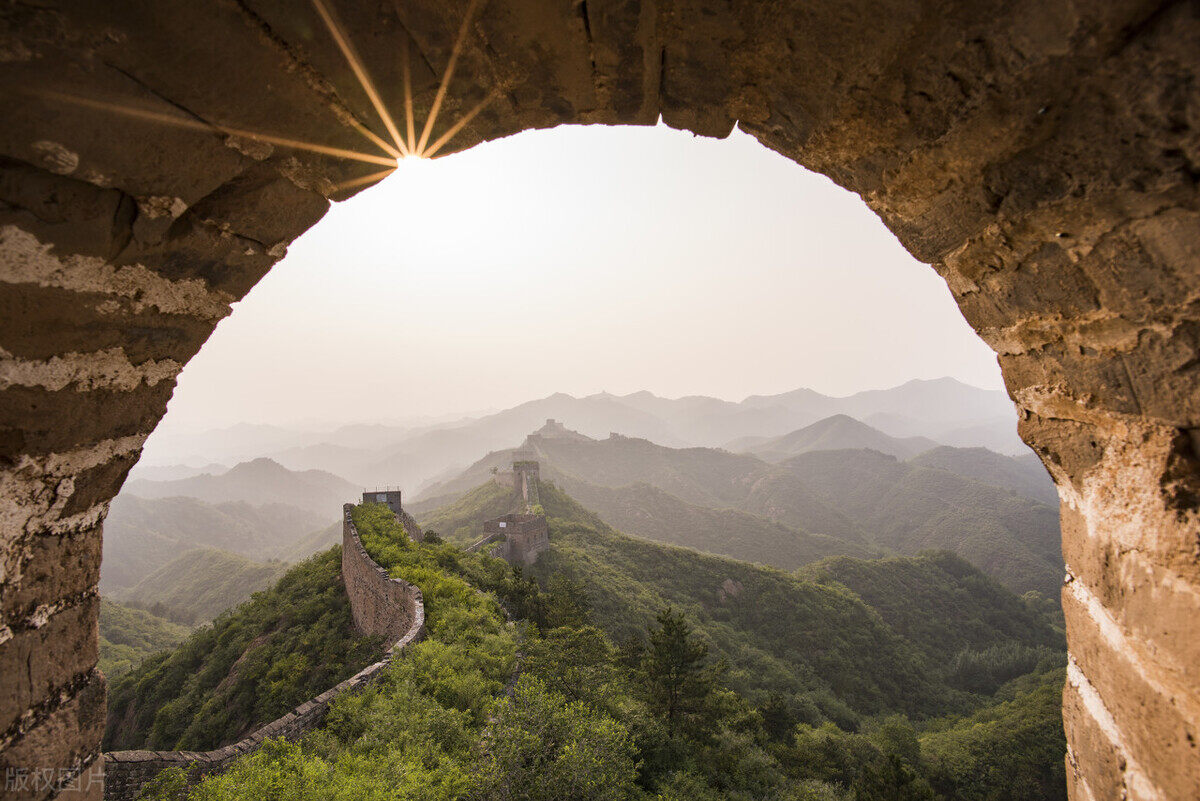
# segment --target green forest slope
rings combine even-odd
[[[357,672],[379,656],[381,642],[355,635],[348,601],[340,577],[340,549],[334,547],[292,568],[272,587],[196,631],[174,650],[151,657],[110,684],[104,750],[143,748],[155,750],[206,750],[234,741]]]
[[[189,628],[143,610],[131,608],[107,599],[102,599],[99,618],[100,640],[100,669],[110,680],[134,667],[149,655],[171,648],[186,638],[190,632]]]
[[[190,549],[211,548],[238,554],[257,561],[293,556],[294,545],[306,535],[325,526],[336,517],[336,510],[320,515],[292,506],[278,503],[258,505],[242,502],[211,503],[190,497],[173,497],[150,499],[134,496],[126,489],[115,499],[105,523],[101,592],[106,595],[128,588]],[[316,549],[302,554],[306,558]]]
[[[686,502],[645,482],[617,488],[600,486],[574,478],[560,478],[558,483],[575,499],[601,516],[605,522],[627,534],[661,543],[688,547],[704,552],[789,570],[820,559],[835,555],[866,557],[874,555],[870,547],[837,538],[806,533],[772,520],[735,509],[715,509]]]
[[[257,562],[235,554],[213,549],[194,549],[182,554],[129,588],[115,594],[115,598],[126,605],[148,610],[179,623],[190,625],[209,621],[224,611],[248,599],[253,593],[271,586],[288,568],[283,562]]]
[[[865,555],[876,549],[911,556],[930,549],[953,551],[1019,594],[1034,589],[1049,597],[1057,592],[1062,573],[1057,507],[1043,502],[1053,493],[1040,466],[980,449],[937,448],[906,462],[873,450],[812,451],[771,465],[753,456],[708,448],[667,448],[645,440],[615,435],[600,441],[530,436],[525,444],[540,460],[542,475],[587,501],[605,520],[634,535],[787,568],[830,554]],[[496,452],[484,458],[454,479],[429,490],[430,496],[458,497],[487,481],[493,469],[507,469],[512,452]],[[840,550],[793,537],[786,547],[770,524],[849,543]],[[739,511],[758,521],[700,512]],[[652,498],[647,487],[663,494]]]
[[[466,555],[450,544],[413,544],[384,506],[357,507],[353,516],[373,559],[423,590],[430,636],[415,646],[362,695],[338,698],[322,728],[296,743],[273,742],[188,791],[181,772],[168,772],[149,792],[150,799],[201,801],[267,798],[307,801],[368,798],[575,801],[1059,801],[1065,798],[1062,731],[1056,695],[1063,679],[1057,653],[992,694],[946,688],[921,647],[906,640],[830,571],[817,581],[629,538],[612,531],[560,491],[544,484],[540,492],[553,517],[552,549],[539,560],[536,581],[485,555]],[[881,704],[881,665],[866,652],[883,647],[903,694],[918,689],[907,670],[923,671],[929,688],[953,697],[965,712],[913,720]],[[796,693],[748,685],[724,648],[750,647],[753,661],[787,659],[769,650],[766,638],[790,642],[791,666],[819,690]],[[950,589],[930,589],[921,598],[935,615],[943,594],[963,600],[953,578],[979,573],[933,555],[919,560],[890,560],[882,566],[917,563],[907,581],[928,574]],[[1034,637],[982,623],[964,642],[1000,645],[1055,636],[1035,617],[1025,617]],[[847,700],[837,699],[814,667],[831,659],[837,670],[863,673],[864,680],[846,682]],[[754,601],[765,609],[761,616],[741,610],[720,621],[731,600]],[[723,624],[747,626],[751,633],[740,643],[719,630]],[[501,598],[517,624],[508,627],[492,595]],[[725,598],[702,590],[723,575]],[[597,567],[601,572],[576,578],[563,568]],[[998,590],[1001,604],[1021,615],[1010,596]],[[866,715],[852,705],[877,706],[880,714]],[[629,620],[648,612],[644,625]]]
[[[1009,489],[973,480],[944,469],[905,462],[872,451],[829,451],[804,454],[787,461],[781,465],[837,510],[860,523],[869,532],[874,543],[906,555],[930,549],[951,550],[1017,592],[1036,590],[1047,596],[1055,596],[1061,584],[1063,569],[1057,508],[1032,500]]]
[[[841,583],[806,579],[772,569],[634,539],[618,533],[549,482],[541,482],[541,500],[551,520],[552,548],[536,564],[538,576],[566,575],[587,588],[597,622],[619,641],[647,625],[658,609],[669,605],[687,612],[718,653],[730,661],[730,685],[745,691],[782,691],[807,695],[822,704],[832,696],[858,712],[872,714],[890,710],[920,715],[961,708],[971,703],[946,683],[957,655],[956,650],[929,648],[927,638],[941,637],[948,642],[969,642],[976,648],[1025,649],[1056,642],[1056,634],[1045,620],[1022,610],[1021,624],[999,624],[985,603],[966,607],[958,617],[940,612],[963,604],[972,583],[986,586],[1014,610],[1022,607],[1021,600],[957,559],[957,575],[940,570],[919,590],[928,628],[912,640],[888,623],[884,608],[878,609]],[[911,559],[865,562],[898,583],[923,571],[910,569]],[[970,622],[970,637],[958,633],[961,625]]]

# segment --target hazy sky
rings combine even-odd
[[[858,198],[736,132],[722,142],[667,129],[591,126],[529,132],[431,162],[407,163],[387,181],[334,208],[240,304],[183,372],[167,423],[187,428],[236,422],[370,421],[497,409],[558,391],[576,394],[649,390],[661,395],[707,394],[734,400],[806,386],[834,395],[946,375],[983,387],[1001,387],[994,356],[963,320],[944,284],[930,268],[913,260]]]

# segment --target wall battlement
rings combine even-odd
[[[237,757],[254,752],[267,740],[274,738],[296,739],[320,726],[333,700],[345,693],[358,692],[372,682],[410,644],[421,640],[425,631],[423,598],[420,589],[400,579],[393,578],[366,553],[351,518],[352,504],[345,504],[343,511],[342,573],[355,625],[362,634],[381,637],[392,644],[380,660],[277,719],[266,724],[236,743],[206,752],[129,750],[103,753],[105,801],[134,801],[144,786],[163,770],[173,767],[186,768],[192,781],[223,770]]]

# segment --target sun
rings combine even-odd
[[[426,164],[490,103],[502,94],[496,86],[435,139],[433,133],[473,18],[482,0],[470,0],[432,103],[418,134],[414,112],[408,46],[405,39],[401,60],[404,94],[404,133],[399,127],[368,74],[365,65],[327,0],[310,0],[375,110],[387,134],[386,139],[356,119],[347,123],[379,152],[364,152],[183,116],[170,112],[145,108],[129,102],[99,100],[51,90],[35,90],[36,94],[48,99],[145,120],[154,123],[207,131],[379,166],[384,169],[331,186],[331,193],[336,194],[377,182],[399,170],[410,171]]]

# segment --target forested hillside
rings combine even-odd
[[[599,514],[606,523],[628,534],[661,543],[688,547],[704,552],[789,570],[829,556],[842,555],[865,557],[876,555],[871,547],[850,540],[809,533],[786,526],[779,522],[735,509],[715,509],[685,502],[649,484],[641,483],[618,488],[598,486],[578,479],[560,478],[558,483],[583,505]]]
[[[361,669],[378,657],[381,642],[355,635],[348,601],[340,579],[340,551],[335,547],[290,569],[274,586],[194,632],[174,650],[153,656],[110,684],[104,749],[204,750],[232,742]]]
[[[115,498],[105,522],[101,590],[105,594],[130,587],[187,551],[198,548],[215,548],[259,561],[290,556],[297,543],[312,532],[326,527],[336,516],[337,506],[317,514],[297,507],[271,502],[270,495],[260,499],[260,504],[240,502],[211,503],[190,497],[141,498],[126,490]],[[315,549],[298,557],[311,555]]]
[[[171,648],[186,638],[190,632],[189,628],[143,610],[128,607],[107,599],[102,599],[99,618],[100,640],[100,669],[110,680],[137,665],[149,655]]]
[[[871,451],[828,451],[803,454],[781,464],[832,506],[871,533],[871,542],[906,555],[929,549],[950,549],[1017,592],[1036,590],[1047,596],[1055,596],[1061,584],[1063,569],[1057,508],[1015,494],[1012,490],[985,484],[945,470],[902,461]]]
[[[129,606],[151,611],[155,614],[189,626],[210,621],[222,612],[245,601],[255,592],[271,587],[288,567],[283,561],[255,562],[239,555],[213,549],[194,549],[186,552],[130,587],[115,594],[114,598]]]
[[[337,699],[323,728],[297,743],[273,743],[188,792],[178,771],[163,775],[149,796],[161,800],[226,801],[248,798],[310,799],[391,797],[423,799],[637,801],[881,801],[895,799],[962,801],[1058,801],[1065,798],[1064,747],[1056,694],[1063,678],[1057,653],[993,694],[949,689],[921,647],[896,633],[881,615],[830,573],[817,581],[625,537],[612,531],[562,492],[544,484],[541,490],[552,518],[552,549],[537,563],[537,582],[484,555],[466,555],[450,544],[413,544],[384,507],[368,505],[353,512],[365,546],[374,559],[424,591],[430,634],[364,694]],[[932,557],[922,560],[889,560],[876,568],[888,576],[896,565],[915,564],[905,580],[935,575],[938,585],[921,596],[934,614],[942,600],[963,605],[958,578],[988,581],[957,560]],[[1000,647],[1054,637],[1047,625],[992,583],[1005,607],[1022,618],[1007,631],[995,621],[978,621],[968,640]],[[752,664],[789,664],[799,675],[800,691],[786,675],[746,676],[729,648],[750,648]],[[500,597],[520,624],[509,628],[492,596]],[[754,632],[741,642],[725,630],[745,625]],[[895,710],[925,705],[911,718]],[[707,590],[718,577],[725,596]],[[964,605],[952,626],[972,616]],[[597,570],[581,580],[573,570]]]
[[[1018,457],[1005,456],[983,448],[958,448],[941,446],[924,452],[909,460],[912,465],[940,469],[986,484],[1007,489],[1052,507],[1057,507],[1059,500],[1057,490],[1047,471],[1035,455],[1029,454]]]
[[[876,551],[913,555],[932,549],[953,551],[1017,593],[1035,590],[1050,598],[1057,592],[1062,570],[1057,506],[1041,502],[1054,493],[1040,465],[979,449],[936,448],[907,462],[871,449],[813,450],[772,465],[750,455],[705,448],[672,449],[644,440],[614,435],[604,440],[534,434],[522,446],[538,458],[542,475],[582,498],[608,522],[636,536],[791,569],[825,555],[868,555]],[[428,489],[427,496],[455,499],[489,481],[494,471],[509,469],[513,450],[491,453],[455,478]],[[797,536],[785,537],[779,526],[797,532]],[[465,524],[455,522],[451,535]]]
[[[647,625],[657,610],[668,605],[683,610],[709,639],[716,653],[729,660],[731,685],[744,691],[782,691],[800,694],[819,706],[831,697],[860,713],[875,714],[886,711],[935,715],[971,704],[946,684],[959,650],[929,647],[932,639],[984,649],[1022,650],[1058,642],[1047,620],[1024,609],[1021,600],[959,560],[953,570],[927,571],[928,562],[900,559],[863,563],[888,582],[914,581],[929,625],[913,640],[888,622],[889,615],[900,625],[904,617],[895,611],[896,599],[879,592],[880,609],[843,585],[797,577],[776,570],[641,541],[619,534],[554,486],[543,482],[540,497],[551,520],[552,548],[535,566],[540,577],[564,576],[587,586],[596,621],[619,641]],[[987,598],[950,615],[979,584],[1005,601],[1003,608],[1021,613],[1017,622],[990,613]],[[920,581],[922,572],[935,581]]]

